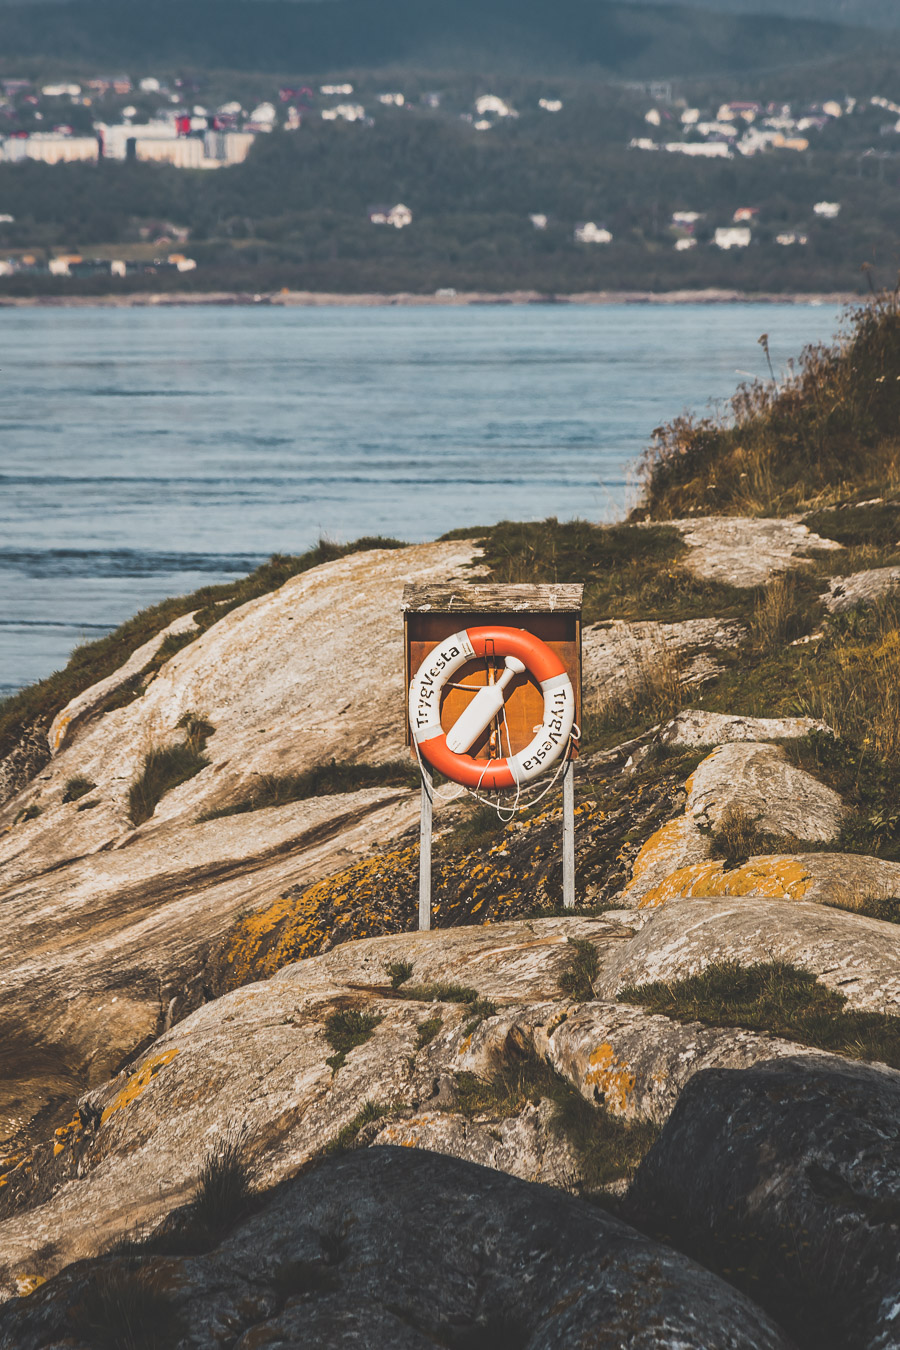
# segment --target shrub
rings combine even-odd
[[[900,477],[900,296],[887,292],[849,313],[845,332],[832,347],[816,346],[806,348],[797,367],[782,384],[766,381],[742,386],[732,399],[730,419],[681,417],[654,432],[654,444],[644,460],[644,511],[661,520],[679,517],[698,510],[756,514],[784,512],[829,492],[879,493],[895,487]]]
[[[386,972],[390,979],[391,987],[396,990],[411,978],[413,971],[412,963],[403,960],[386,964]]]
[[[900,1068],[900,1017],[846,1009],[847,998],[819,983],[813,974],[781,961],[743,966],[733,961],[711,963],[701,973],[673,982],[658,982],[622,989],[617,996],[620,1002],[640,1004],[652,1011],[685,1022],[697,1021],[716,1026],[739,1027],[765,1032],[853,1058],[876,1061]]]
[[[439,1013],[419,1024],[417,1031],[416,1051],[420,1051],[432,1041],[439,1033],[443,1026],[443,1018]]]
[[[95,783],[83,775],[75,775],[67,780],[62,800],[66,803],[74,802],[86,795],[96,787]]]

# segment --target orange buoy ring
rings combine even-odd
[[[412,734],[421,756],[448,779],[474,789],[498,790],[517,787],[537,776],[566,752],[575,720],[575,698],[571,681],[561,660],[545,642],[520,628],[484,626],[456,632],[431,650],[410,683],[409,717]],[[479,761],[466,752],[502,708],[504,687],[517,675],[527,671],[540,686],[544,699],[543,721],[535,737],[521,752],[505,758]],[[482,687],[451,730],[445,734],[440,720],[441,694],[448,680],[469,660],[485,657],[489,647],[495,656],[505,658],[506,669],[497,684]]]

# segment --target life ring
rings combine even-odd
[[[409,696],[409,726],[420,753],[429,764],[451,780],[473,789],[497,790],[514,788],[536,777],[566,751],[574,723],[575,698],[571,680],[561,660],[546,643],[522,629],[486,626],[456,632],[431,650],[411,681]],[[511,757],[479,761],[466,752],[502,707],[504,683],[527,670],[540,686],[544,700],[543,722],[533,740],[521,751]],[[484,686],[447,734],[440,722],[441,693],[448,680],[471,659],[484,658],[489,647],[497,657],[506,658],[506,670],[497,684]]]

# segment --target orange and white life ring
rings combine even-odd
[[[574,723],[575,699],[572,683],[561,660],[545,642],[520,628],[484,626],[456,632],[430,651],[410,683],[409,716],[411,731],[423,759],[449,779],[470,788],[492,790],[514,788],[538,776],[566,751]],[[481,761],[466,753],[502,708],[505,684],[526,670],[540,686],[544,700],[543,721],[533,740],[520,752],[506,758]],[[448,680],[471,659],[484,658],[488,651],[505,660],[505,670],[496,684],[483,686],[449,732],[445,733],[440,721],[441,695]]]

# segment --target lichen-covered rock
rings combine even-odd
[[[741,864],[729,866],[724,860],[710,860],[679,867],[649,888],[643,888],[639,904],[644,909],[652,909],[677,899],[733,896],[746,898],[801,899],[852,910],[859,901],[888,898],[900,895],[900,864],[868,855],[812,852],[796,854],[756,856]]]
[[[761,832],[827,843],[837,838],[845,812],[839,794],[790,762],[778,745],[740,740],[719,746],[704,759],[686,783],[687,800],[684,815],[664,824],[643,846],[634,863],[632,877],[620,898],[623,905],[659,903],[673,876],[709,857],[713,833],[720,828],[727,813],[737,810]],[[724,864],[715,873],[720,876]]]
[[[369,1350],[426,1350],[441,1345],[514,1345],[524,1350],[556,1350],[588,1343],[597,1350],[710,1350],[789,1350],[789,1341],[770,1319],[733,1288],[674,1251],[650,1241],[610,1215],[583,1202],[453,1158],[403,1148],[379,1148],[328,1161],[282,1187],[213,1250],[193,1257],[144,1257],[145,1279],[156,1273],[168,1308],[196,1350],[243,1350],[294,1345],[329,1350],[337,1344],[361,1344]],[[78,1350],[79,1310],[92,1283],[130,1266],[122,1257],[75,1269],[0,1312],[1,1350],[41,1350],[63,1337]]]
[[[698,576],[740,587],[751,587],[764,584],[774,575],[804,561],[803,555],[810,550],[835,550],[841,548],[840,544],[812,533],[808,527],[795,518],[703,517],[667,522],[679,530],[689,551],[684,564]]]
[[[841,613],[856,607],[873,605],[896,590],[900,582],[900,567],[888,567],[862,571],[851,575],[829,578],[828,593],[823,599],[829,613]]]
[[[593,988],[600,998],[614,998],[623,987],[658,981],[673,981],[697,973],[712,962],[734,961],[744,966],[764,961],[785,961],[815,974],[822,984],[844,995],[851,1007],[886,1013],[900,1013],[900,936],[894,924],[800,900],[722,897],[703,899],[672,900],[657,911],[628,944],[609,952]]]
[[[694,1075],[655,1145],[642,1163],[629,1198],[628,1212],[643,1225],[670,1235],[686,1250],[748,1289],[807,1346],[825,1350],[893,1350],[900,1342],[896,1311],[900,1305],[900,1139],[896,1125],[900,1111],[900,1073],[817,1055],[760,1064],[742,1071],[714,1070]]]

